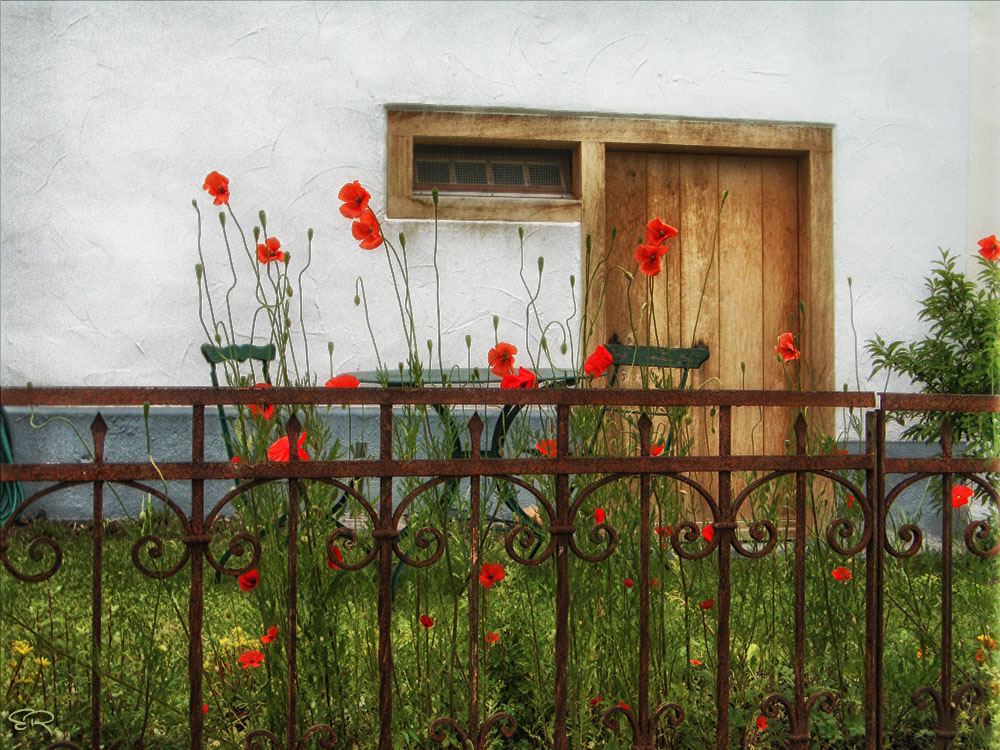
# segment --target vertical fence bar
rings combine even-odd
[[[936,734],[936,750],[946,750],[955,736],[954,711],[952,704],[952,551],[953,540],[952,473],[942,474],[941,489],[942,513],[942,621],[941,644],[941,709],[938,713],[938,726]],[[949,420],[945,419],[941,426],[940,444],[943,458],[948,462],[952,456],[952,428]]]
[[[730,624],[731,602],[730,569],[731,560],[730,555],[731,538],[735,531],[735,524],[732,515],[732,493],[731,472],[719,471],[719,503],[723,524],[719,546],[719,581],[717,595],[718,617],[717,633],[716,718],[716,750],[726,750],[729,746],[729,726],[728,711],[730,699],[729,663],[730,653]],[[721,406],[719,410],[718,451],[720,457],[730,456],[732,451],[731,440],[732,410],[730,406]]]
[[[190,545],[191,561],[191,583],[188,608],[189,626],[188,670],[189,676],[189,719],[190,747],[194,750],[200,750],[203,746],[203,651],[202,634],[204,610],[203,605],[203,576],[204,554],[207,538],[204,526],[204,480],[193,478],[191,486],[191,538],[184,541]],[[192,413],[192,465],[197,468],[204,464],[204,405],[194,405]]]
[[[568,537],[566,531],[569,526],[569,476],[563,472],[556,475],[556,535],[556,622],[555,645],[554,746],[556,750],[565,750],[567,745],[567,717],[566,712],[568,692],[567,678],[569,597],[568,574]],[[569,406],[561,403],[557,408],[557,456],[569,456]]]
[[[805,604],[806,510],[806,472],[796,470],[795,517],[794,604],[794,645],[793,668],[794,678],[793,693],[794,697],[792,709],[795,717],[790,717],[792,730],[789,737],[789,747],[793,750],[808,750],[808,735],[805,712]],[[795,423],[796,455],[800,456],[805,455],[806,449],[805,441],[806,427],[805,419],[800,411]]]
[[[94,482],[92,517],[93,521],[92,536],[92,594],[91,657],[91,746],[96,750],[101,747],[101,724],[100,705],[101,677],[98,669],[101,649],[102,602],[103,532],[103,483],[99,480]],[[104,451],[107,426],[99,412],[91,426],[91,430],[94,443],[94,461],[96,467],[104,463]]]
[[[286,641],[287,657],[286,736],[286,750],[296,750],[297,718],[297,632],[297,562],[299,510],[298,493],[299,486],[298,479],[292,478],[289,482],[288,493],[289,497],[288,522],[289,535],[287,568],[288,582],[287,591],[288,629]],[[300,432],[300,423],[293,413],[286,426],[289,449],[289,460],[293,466],[299,461],[297,445]]]
[[[380,545],[379,554],[379,591],[378,595],[379,659],[379,750],[392,750],[392,684],[393,662],[391,636],[391,614],[392,596],[391,587],[392,565],[392,551],[389,526],[392,522],[392,499],[393,487],[392,476],[382,475],[380,481],[379,528],[374,531],[375,542]],[[380,462],[392,460],[392,404],[381,404],[380,409]]]
[[[640,601],[639,624],[638,702],[638,722],[640,729],[636,745],[651,749],[654,748],[649,707],[649,617],[650,561],[651,479],[649,473],[641,473],[640,479],[640,552],[639,597]],[[640,456],[645,457],[650,455],[650,441],[651,419],[644,413],[638,423],[640,439]]]
[[[478,738],[479,730],[478,706],[479,702],[479,679],[478,658],[479,636],[479,597],[477,571],[479,567],[480,539],[480,491],[481,477],[477,473],[470,477],[470,492],[471,498],[470,519],[469,631],[470,697],[468,725],[468,737]],[[481,456],[481,438],[483,425],[477,411],[469,422],[470,442],[470,458],[477,461]]]
[[[885,491],[885,413],[881,410],[866,414],[866,455],[875,457],[875,471],[866,470],[866,492],[872,515],[871,537],[866,552],[866,588],[865,597],[866,613],[865,682],[864,705],[865,733],[865,750],[881,750],[882,746],[884,708],[883,704],[882,671],[884,648],[883,636],[884,598],[884,545],[886,518],[884,495]]]

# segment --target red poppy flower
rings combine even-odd
[[[255,588],[259,582],[259,571],[255,569],[239,576],[238,581],[239,587],[244,591],[249,591]]]
[[[660,455],[663,451],[665,447],[661,444],[652,444],[650,447],[650,455],[655,456]]]
[[[557,452],[557,447],[556,440],[544,440],[536,443],[535,448],[543,455],[550,457],[555,457]]]
[[[978,243],[980,247],[979,254],[986,259],[990,261],[996,261],[1000,255],[1000,245],[997,240],[996,235],[992,235],[981,240]]]
[[[623,702],[623,701],[618,703],[618,705],[623,708],[627,710],[631,710],[629,705]]]
[[[704,663],[697,659],[691,659],[689,664],[696,666],[700,666]]]
[[[779,344],[773,348],[781,356],[784,362],[798,359],[801,353],[794,347],[794,338],[792,332],[787,332],[779,335]]]
[[[854,504],[855,500],[852,495],[847,495],[847,497],[846,504],[849,508],[854,506]]]
[[[261,643],[266,644],[272,642],[277,637],[278,631],[278,626],[270,626],[266,634],[260,638]]]
[[[598,524],[604,524],[606,516],[605,511],[601,508],[596,508],[594,514],[595,522]]]
[[[603,374],[608,367],[613,363],[613,357],[604,345],[597,347],[593,353],[586,359],[583,368],[585,374],[595,378]]]
[[[359,218],[367,207],[371,196],[360,184],[356,179],[354,182],[345,184],[338,193],[338,199],[345,203],[339,208],[341,213],[345,218],[355,219]]]
[[[639,270],[649,276],[656,276],[661,272],[660,257],[666,254],[668,248],[655,245],[637,245],[634,254],[635,259],[639,266]]]
[[[654,529],[655,532],[662,537],[669,536],[672,532],[672,526],[668,525],[666,527],[662,526],[656,526]]]
[[[714,526],[710,524],[703,528],[701,533],[706,542],[711,543],[714,536]]]
[[[332,388],[354,388],[359,387],[360,381],[355,376],[348,374],[343,374],[330,379],[325,383],[325,387]]]
[[[652,580],[651,584],[651,588],[660,588],[661,586],[660,582],[654,577]]]
[[[756,725],[759,731],[765,730],[768,726],[767,718],[763,715],[757,717],[756,721]]]
[[[524,367],[520,367],[517,374],[511,374],[503,377],[500,384],[502,388],[532,388],[536,387],[536,377],[533,372]]]
[[[958,508],[967,504],[970,500],[973,494],[973,490],[967,486],[959,485],[954,485],[952,491],[952,504],[953,508]]]
[[[660,245],[665,241],[674,237],[679,233],[677,229],[663,222],[658,218],[654,218],[647,224],[647,228],[645,236],[645,243],[648,245]]]
[[[275,237],[271,237],[266,240],[266,244],[257,244],[257,258],[260,263],[265,264],[274,261],[284,262],[286,258],[286,254],[279,250],[280,246],[279,240]]]
[[[420,624],[425,628],[429,629],[433,626],[434,620],[426,614],[422,614],[419,619]]]
[[[274,461],[290,461],[289,441],[287,434],[273,443],[268,449],[268,459]],[[308,434],[304,431],[300,433],[297,443],[298,453],[298,458],[303,461],[309,461],[310,457],[302,447]]]
[[[207,703],[205,704],[203,704],[203,714],[207,714],[209,707]]]
[[[487,643],[495,643],[499,638],[499,634],[495,632],[487,632],[484,637]]]
[[[698,603],[698,605],[701,609],[706,610],[711,609],[715,603],[713,599],[707,599]]]
[[[373,212],[369,209],[366,209],[360,214],[359,219],[352,224],[352,233],[355,239],[361,240],[360,245],[361,249],[372,250],[383,244],[383,239],[378,222]]]
[[[624,581],[624,586],[625,584],[626,588],[630,588],[634,585],[634,581],[632,579],[626,578]]]
[[[488,364],[493,374],[502,377],[514,375],[514,358],[518,351],[516,347],[511,344],[504,342],[498,342],[494,348],[491,348],[488,354]]]
[[[596,706],[603,700],[603,696],[599,695],[589,701],[589,705],[592,707]]]
[[[339,569],[339,565],[337,563],[343,563],[343,555],[338,546],[333,546],[334,559],[327,558],[328,569],[334,570]]]
[[[986,660],[986,654],[982,649],[978,649],[975,654],[975,661],[982,662]]]
[[[228,204],[230,194],[228,189],[229,179],[214,170],[206,176],[203,186],[204,190],[208,191],[211,195],[215,196],[214,205]]]
[[[850,570],[843,566],[839,566],[831,571],[831,575],[838,581],[848,581],[852,578],[852,574]]]
[[[264,653],[254,650],[248,650],[239,657],[238,661],[243,669],[260,667],[265,657]]]
[[[248,407],[251,413],[257,416],[263,416],[265,420],[270,420],[274,416],[275,408],[273,404],[264,406],[254,404],[250,404]],[[267,383],[260,383],[253,386],[256,388],[271,388],[272,386]]]
[[[238,456],[234,456],[230,459],[230,463],[241,463],[242,459]]]
[[[478,579],[481,584],[484,588],[490,589],[497,583],[505,578],[505,571],[503,565],[499,564],[483,564]]]

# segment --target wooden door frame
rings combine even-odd
[[[438,218],[477,221],[527,221],[580,222],[582,248],[589,234],[594,254],[602,254],[606,229],[605,162],[607,149],[791,157],[797,159],[799,194],[799,290],[808,308],[800,334],[800,348],[810,352],[816,390],[835,390],[834,337],[832,124],[660,117],[631,117],[585,114],[555,114],[533,111],[506,112],[429,108],[424,106],[388,105],[387,110],[387,213],[389,219],[429,219],[435,212],[429,196],[413,196],[413,142],[482,145],[569,147],[573,152],[573,199],[498,198],[439,196]]]

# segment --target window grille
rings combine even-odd
[[[571,149],[555,149],[454,145],[414,144],[413,163],[413,194],[429,194],[434,187],[441,193],[478,196],[509,196],[573,198],[572,153]]]

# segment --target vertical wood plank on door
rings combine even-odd
[[[681,261],[676,237],[663,243],[669,250],[661,259],[661,273],[651,279],[652,315],[650,319],[649,342],[652,346],[673,347],[680,346],[680,329]],[[647,201],[646,222],[655,217],[681,231],[679,155],[665,153],[649,153],[647,159]],[[660,387],[675,387],[679,384],[680,372],[672,368],[654,372],[653,377],[659,379]],[[669,421],[664,417],[653,417],[653,443],[664,443],[669,433]]]
[[[685,347],[701,344],[709,347],[710,357],[699,370],[690,374],[690,387],[718,389],[719,365],[719,263],[713,242],[716,221],[721,194],[718,183],[718,160],[715,156],[682,155],[678,157],[681,187],[680,232],[672,248],[681,264],[680,316],[681,320],[681,338],[679,345]],[[706,406],[692,409],[692,423],[680,434],[687,435],[692,441],[690,455],[718,455],[718,446],[713,426],[715,422]],[[690,477],[714,494],[716,488],[715,475],[699,473]],[[696,508],[703,508],[703,503],[697,503]]]
[[[784,367],[773,350],[781,333],[789,331],[797,335],[799,331],[799,268],[798,167],[795,158],[766,158],[761,160],[762,172],[763,260],[763,337],[760,345],[763,356],[763,388],[769,390],[786,390],[786,372],[793,379],[800,364],[793,362]],[[796,410],[788,408],[769,408],[765,418],[764,447],[767,452],[779,455],[784,452],[784,440],[788,438]]]
[[[646,190],[647,172],[647,153],[640,152],[608,151],[606,161],[606,218],[605,225],[606,247],[610,247],[612,229],[616,235],[606,271],[607,285],[604,303],[605,341],[615,333],[622,343],[642,343],[636,336],[642,336],[641,321],[641,307],[645,294],[645,275],[638,273],[629,290],[629,284],[620,270],[610,267],[616,265],[635,273],[634,251],[639,236],[645,232],[647,196]],[[623,368],[618,377],[621,387],[635,387],[639,384],[638,372],[630,372],[631,368]]]
[[[719,234],[720,333],[719,350],[722,387],[728,389],[762,389],[762,355],[761,346],[763,329],[762,288],[762,216],[761,167],[759,158],[735,156],[719,156],[719,188],[730,192],[721,220]],[[746,407],[733,410],[733,453],[749,454],[762,449],[763,435],[760,412],[757,408]]]
[[[653,278],[653,306],[655,317],[655,324],[650,334],[651,345],[675,347],[680,346],[681,261],[677,239],[673,238],[665,243],[668,248],[667,254],[661,258],[662,273]],[[647,222],[655,217],[681,231],[681,213],[680,158],[677,154],[659,153],[649,153],[647,160]]]

